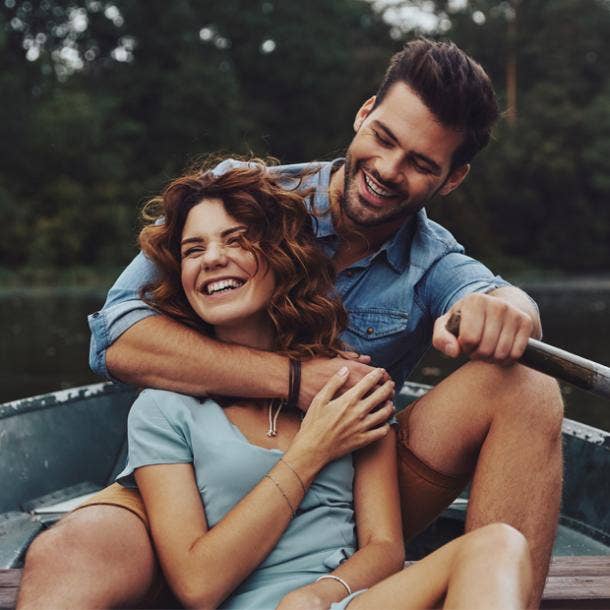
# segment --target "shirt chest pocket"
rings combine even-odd
[[[370,355],[375,366],[388,367],[397,360],[407,347],[409,315],[400,311],[377,308],[350,309],[348,327],[343,337],[348,346],[360,353]]]

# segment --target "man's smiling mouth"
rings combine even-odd
[[[381,198],[391,198],[396,196],[397,194],[393,191],[388,190],[381,187],[377,184],[364,172],[363,172],[365,184],[368,190],[374,195]]]

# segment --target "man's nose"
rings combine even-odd
[[[402,155],[396,154],[389,154],[380,159],[376,167],[380,180],[388,184],[388,186],[401,186],[404,179]]]

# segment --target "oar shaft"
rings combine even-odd
[[[529,367],[570,383],[576,386],[604,397],[610,398],[610,368],[535,339],[529,339],[526,349],[519,362]]]
[[[610,398],[610,368],[535,339],[529,338],[527,346],[519,362],[524,365],[569,383],[605,398]],[[447,328],[454,336],[459,336],[460,314],[453,314],[447,324]]]

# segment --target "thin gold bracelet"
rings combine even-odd
[[[305,495],[307,494],[307,491],[305,486],[301,478],[293,466],[281,457],[280,457],[279,461],[286,465],[294,474],[297,478],[302,488]]]
[[[291,513],[291,518],[294,518],[295,514],[295,512],[291,502],[290,501],[288,497],[279,484],[270,474],[266,474],[265,473],[264,478],[268,478],[277,488],[280,492],[286,501],[290,509]]]

